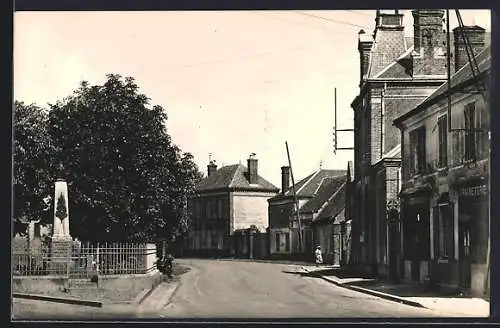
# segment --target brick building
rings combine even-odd
[[[189,204],[192,215],[192,229],[189,233],[187,240],[185,254],[208,255],[212,256],[235,255],[238,247],[247,255],[250,251],[250,240],[245,238],[236,240],[233,236],[239,232],[244,233],[250,229],[255,232],[265,233],[268,226],[267,200],[277,194],[279,189],[258,174],[258,160],[252,156],[247,161],[247,167],[240,164],[224,166],[218,169],[213,161],[208,166],[208,175],[196,187],[196,194],[190,199]]]
[[[302,227],[303,248],[299,250],[299,229],[296,217],[296,210],[293,189],[290,185],[290,168],[285,165],[282,169],[282,184],[281,193],[269,199],[269,220],[270,254],[272,258],[298,258],[311,260],[315,244],[321,240],[325,243],[324,248],[332,249],[332,259],[333,257],[333,249],[326,245],[328,236],[328,226],[333,229],[333,223],[339,212],[332,211],[329,216],[325,210],[327,205],[334,202],[331,198],[345,182],[346,171],[340,170],[333,170],[319,169],[295,184],[295,190],[299,206],[299,211]],[[326,220],[318,220],[318,214],[322,219],[324,214]],[[314,235],[316,229],[316,240]]]
[[[394,122],[401,131],[403,142],[403,164],[402,209],[404,277],[409,280],[421,281],[427,277],[438,286],[455,288],[481,295],[488,292],[488,275],[489,269],[487,265],[489,233],[489,122],[490,105],[489,98],[491,56],[489,35],[479,26],[454,28],[455,50],[455,68],[449,85],[445,83],[424,101]],[[464,32],[472,46],[479,72],[473,73],[460,32]]]
[[[351,264],[380,275],[397,278],[400,272],[401,262],[399,249],[401,240],[400,233],[398,195],[400,183],[401,149],[400,131],[393,125],[393,120],[415,107],[446,81],[446,33],[443,33],[443,22],[444,10],[419,10],[412,11],[414,21],[413,30],[413,37],[406,37],[403,24],[403,14],[396,10],[378,10],[376,16],[376,24],[373,36],[369,36],[362,30],[359,34],[358,48],[360,55],[360,92],[351,105],[354,111],[355,146],[354,157],[354,179],[349,189],[349,195],[355,205],[349,211],[352,218],[352,251]]]

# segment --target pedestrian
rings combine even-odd
[[[322,264],[323,262],[321,247],[322,246],[317,246],[315,251],[315,255],[316,265],[318,266]]]

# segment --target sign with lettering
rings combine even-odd
[[[472,197],[483,196],[488,194],[488,189],[487,185],[481,185],[477,186],[474,186],[462,188],[460,190],[460,196]]]

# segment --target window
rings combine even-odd
[[[222,201],[220,198],[218,201],[218,214],[219,218],[222,218]]]
[[[212,207],[211,200],[207,200],[206,205],[206,215],[207,219],[210,219],[212,214],[211,209],[212,211]]]
[[[450,205],[442,205],[438,207],[437,227],[437,236],[438,258],[445,259],[453,257],[453,249],[454,245],[453,236],[454,229],[453,222],[453,217]]]
[[[281,234],[277,233],[275,235],[276,251],[279,252],[280,250],[280,235]]]
[[[440,168],[446,167],[448,163],[447,162],[447,116],[445,115],[441,116],[438,120],[438,128],[439,150],[439,154],[438,163]]]
[[[475,160],[476,153],[475,122],[475,103],[471,103],[466,105],[464,109],[465,136],[464,152],[465,152],[464,156],[466,161]]]
[[[423,173],[425,169],[426,161],[426,149],[425,144],[426,140],[425,129],[425,125],[410,132],[410,171],[411,175],[415,175]]]
[[[290,236],[287,232],[285,235],[285,251],[288,252],[290,251]]]
[[[220,248],[219,237],[220,239],[219,233],[218,235],[216,231],[212,231],[211,233],[211,237],[212,247],[214,249],[218,249]]]

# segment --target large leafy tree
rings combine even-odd
[[[172,141],[166,129],[167,113],[161,106],[151,106],[147,97],[139,92],[134,79],[110,74],[103,85],[90,85],[85,81],[67,98],[50,105],[48,129],[51,140],[58,148],[52,161],[63,164],[69,188],[71,234],[85,240],[150,240],[155,237],[167,237],[180,232],[187,215],[185,203],[187,198],[193,191],[199,172],[190,153],[183,153]]]
[[[47,111],[35,105],[16,101],[14,105],[14,179],[13,183],[14,201],[14,233],[25,233],[27,222],[41,220],[42,223],[50,223],[52,218],[50,208],[50,200],[47,199],[48,206],[43,200],[54,192],[52,186],[54,167],[52,158],[55,153],[55,146],[50,141],[48,133],[48,116]]]

